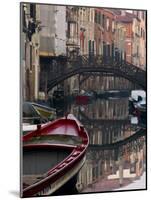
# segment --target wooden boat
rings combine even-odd
[[[77,95],[75,98],[76,103],[79,104],[87,104],[92,100],[92,96],[83,94],[81,95]]]
[[[131,93],[131,95],[129,99],[129,110],[130,114],[139,115],[142,111],[142,113],[146,112],[146,95],[145,91],[141,90],[132,90]]]
[[[34,107],[31,103],[32,102],[24,102],[23,105],[23,121],[21,121],[25,124],[31,125],[34,124],[41,124],[45,123],[49,121],[49,119],[40,115],[40,114]]]
[[[38,129],[27,134],[23,138],[23,167],[22,174],[23,172],[22,183],[23,181],[22,195],[23,197],[38,196],[42,196],[55,194],[58,190],[63,191],[65,187],[70,190],[75,187],[76,181],[77,176],[80,169],[83,165],[85,161],[85,153],[88,146],[89,140],[88,135],[84,127],[80,123],[74,116],[70,114],[66,117],[56,120],[41,127],[41,125],[38,125]]]
[[[26,123],[28,124],[24,123],[22,125],[22,129],[23,135],[24,135],[32,131],[37,130],[37,128],[38,124],[30,124]],[[47,122],[40,125],[43,126],[44,126],[48,123],[49,123],[51,122]]]
[[[41,105],[33,102],[31,103],[32,105],[41,116],[46,118],[50,120],[50,121],[56,119],[56,109],[47,107],[48,106]]]
[[[45,124],[52,120],[56,119],[56,109],[47,107],[48,106],[43,106],[43,105],[31,102],[24,102],[23,105],[23,124],[22,128],[23,134],[25,134],[36,129],[37,129],[37,124]]]
[[[83,92],[85,91],[83,91],[82,93],[76,96],[75,95],[75,100],[77,104],[86,104],[90,102],[95,99],[96,99],[96,92],[92,91]]]

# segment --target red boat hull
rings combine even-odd
[[[69,119],[63,118],[55,121],[43,127],[38,127],[40,128],[35,131],[31,132],[23,137],[23,151],[27,150],[29,151],[33,149],[65,149],[70,151],[71,153],[64,159],[52,168],[50,168],[45,174],[45,178],[44,176],[42,180],[24,188],[23,191],[23,197],[38,196],[49,195],[54,193],[55,192],[68,182],[72,178],[76,175],[84,163],[85,159],[85,153],[88,146],[89,140],[88,135],[86,131],[82,125],[74,118],[71,115]],[[34,140],[34,138],[46,136],[53,136],[54,134],[55,138],[57,134],[59,136],[70,137],[80,138],[81,143],[76,145],[77,144],[74,144],[70,145],[65,143],[63,144],[55,143],[57,144],[46,142],[41,143],[37,143],[29,142]]]
[[[76,98],[75,99],[77,104],[86,104],[92,99],[88,96],[76,96]]]

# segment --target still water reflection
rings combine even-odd
[[[72,113],[80,120],[87,130],[90,139],[90,143],[86,155],[86,161],[79,174],[77,184],[77,188],[80,193],[87,192],[91,192],[110,191],[121,187],[129,184],[135,179],[140,177],[144,171],[146,152],[145,148],[145,130],[140,130],[140,127],[137,125],[132,125],[130,122],[128,110],[128,98],[113,99],[109,99],[100,99],[94,100],[90,103],[85,105],[77,105],[75,102],[71,103],[67,103],[67,107],[66,107],[61,111],[58,107],[59,115],[64,115],[65,112],[69,112]]]

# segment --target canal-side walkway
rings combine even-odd
[[[140,178],[134,181],[133,182],[126,186],[120,187],[122,188],[114,189],[117,190],[130,190],[141,189],[145,189],[146,187],[146,172],[144,172]]]
[[[146,174],[144,171],[142,175],[139,179],[132,180],[131,178],[124,178],[123,181],[123,185],[121,188],[119,184],[119,179],[110,180],[105,178],[90,185],[79,193],[97,192],[114,191],[126,190],[130,190],[145,189],[146,187]]]
[[[101,180],[89,185],[89,186],[80,192],[81,193],[97,192],[106,192],[116,190],[118,190],[119,186],[120,187],[119,183],[119,179],[110,180],[106,178],[105,178]],[[130,179],[126,178],[123,181],[123,185],[125,186],[131,183]]]

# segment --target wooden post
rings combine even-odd
[[[123,160],[121,156],[119,154],[119,182],[120,188],[123,184]]]
[[[80,73],[78,77],[79,89],[79,93],[80,91]]]

